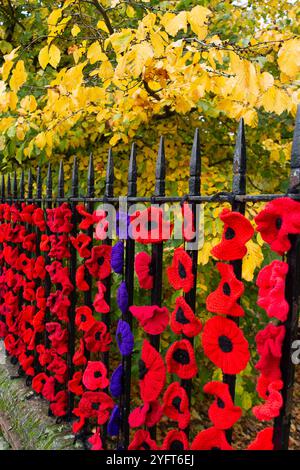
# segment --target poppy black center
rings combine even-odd
[[[172,404],[177,411],[180,412],[180,408],[181,402],[182,401],[180,397],[176,397],[172,400]]]
[[[226,230],[225,234],[225,238],[226,240],[230,240],[234,238],[235,236],[235,231],[230,227],[229,226]]]
[[[26,322],[25,325],[26,329],[30,328],[33,326],[28,322]]]
[[[225,405],[224,401],[220,398],[218,396],[217,401],[217,406],[222,409],[226,406]]]
[[[101,337],[101,333],[99,331],[95,333],[95,339],[96,341],[100,341]]]
[[[101,377],[101,375],[100,371],[95,371],[94,373],[94,377],[97,378]]]
[[[176,349],[173,355],[173,359],[177,362],[183,365],[185,365],[189,363],[190,361],[189,355],[187,351],[183,349],[177,348],[179,349]]]
[[[98,410],[99,408],[99,403],[92,403],[92,409],[94,410]]]
[[[226,336],[225,335],[221,335],[218,339],[219,346],[221,350],[225,353],[228,353],[232,351],[233,347],[232,341]]]
[[[283,218],[280,217],[276,218],[275,223],[276,229],[279,230],[280,230],[280,229],[282,225],[282,219]]]
[[[148,370],[145,363],[141,358],[139,361],[139,379],[142,380],[145,376],[147,374]]]
[[[186,279],[186,272],[185,268],[181,262],[179,260],[178,265],[178,269],[180,278],[184,279],[185,277]]]
[[[171,444],[170,446],[170,450],[183,450],[184,448],[184,446],[182,442],[178,440],[174,440]]]
[[[98,258],[97,261],[97,262],[100,267],[104,262],[104,257],[102,256]]]
[[[141,448],[145,450],[150,450],[150,447],[148,443],[144,442],[141,444]]]
[[[231,292],[231,290],[230,286],[226,281],[223,285],[223,289],[222,287],[224,295],[229,296],[230,296]]]
[[[179,307],[176,312],[176,321],[182,324],[188,324],[189,322],[189,320],[185,317],[183,309],[180,307]]]
[[[86,320],[86,315],[82,314],[81,317],[81,322],[85,322]]]

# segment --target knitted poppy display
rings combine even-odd
[[[157,350],[150,344],[148,340],[144,340],[142,347],[141,357],[139,361],[139,379],[140,393],[141,397],[144,402],[151,402],[157,399],[161,392],[164,386],[166,378],[166,371],[164,362],[161,356]]]
[[[142,426],[152,427],[159,422],[163,414],[163,410],[158,400],[155,400],[151,402],[146,402],[142,405],[134,409],[130,414],[128,420],[130,427],[134,428]]]
[[[264,267],[259,273],[255,284],[259,287],[257,304],[266,311],[267,315],[271,318],[276,318],[282,322],[286,321],[288,315],[289,307],[288,303],[285,298],[285,285],[286,275],[288,271],[288,264],[282,261],[274,260],[272,263]]]
[[[114,271],[118,274],[122,274],[123,273],[124,255],[124,245],[123,241],[119,241],[112,247],[111,258],[111,266]]]
[[[211,252],[214,257],[218,259],[227,261],[241,259],[245,256],[247,252],[246,243],[250,240],[254,233],[254,230],[251,224],[243,215],[238,212],[231,211],[227,208],[224,208],[220,214],[220,218],[224,224],[221,242],[212,249]]]
[[[90,450],[95,451],[103,450],[102,441],[100,435],[100,434],[97,430],[92,436],[88,438],[88,443],[91,445]]]
[[[83,394],[78,404],[78,408],[74,408],[73,413],[77,416],[85,418],[96,418],[99,425],[105,424],[108,420],[110,415],[110,410],[114,409],[114,403],[111,397],[104,392],[92,392],[88,391]]]
[[[193,286],[194,280],[194,276],[192,270],[192,261],[190,257],[183,248],[176,248],[174,252],[172,263],[167,269],[167,274],[168,280],[170,284],[174,289],[178,290],[182,289],[186,294],[190,291]]]
[[[217,263],[216,266],[221,276],[221,280],[216,290],[209,294],[206,300],[206,307],[208,311],[220,314],[231,315],[229,316],[237,317],[244,316],[244,311],[238,302],[244,291],[244,284],[236,278],[233,267],[231,264]]]
[[[229,391],[228,384],[221,382],[215,381],[211,381],[206,384],[203,388],[204,392],[215,396],[215,400],[210,406],[208,411],[208,415],[214,426],[215,427],[222,430],[231,428],[240,418],[242,414],[242,411],[240,407],[234,405]]]
[[[132,314],[138,321],[140,325],[146,333],[153,335],[158,335],[162,333],[168,325],[169,321],[169,313],[167,307],[160,307],[156,305],[149,306],[131,306],[129,309]]]
[[[121,363],[113,372],[111,376],[109,389],[112,396],[117,398],[118,397],[122,394],[123,388],[123,367]]]
[[[101,281],[97,281],[97,288],[98,290],[94,298],[94,300],[93,305],[96,312],[104,314],[109,313],[110,309],[110,307],[106,301],[105,298],[106,287],[105,286]]]
[[[102,280],[106,278],[110,275],[111,271],[111,253],[112,247],[109,245],[102,245],[100,246],[96,246],[92,248],[91,253],[91,257],[85,261],[85,265],[92,276],[93,276],[97,279]]]
[[[280,391],[283,387],[283,382],[280,380],[278,380],[270,383],[267,389],[267,396],[266,401],[262,405],[254,406],[252,411],[256,418],[261,421],[266,421],[271,420],[279,415],[283,403],[283,399]]]
[[[95,321],[95,323],[91,326],[89,330],[85,332],[84,336],[84,340],[85,344],[87,350],[91,352],[104,352],[109,351],[112,340],[110,333],[107,330],[106,324],[100,321]]]
[[[290,249],[291,245],[289,238],[290,234],[300,234],[300,204],[297,202],[287,197],[276,199],[267,203],[264,209],[254,218],[257,225],[256,230],[260,233],[263,240],[270,245],[271,249],[280,255],[282,255]]]
[[[55,208],[51,209],[46,209],[47,217],[47,224],[50,229],[53,233],[68,233],[73,229],[73,224],[71,223],[72,213],[67,203],[63,203],[63,204]]]
[[[171,374],[175,373],[182,379],[190,379],[196,376],[198,370],[194,353],[194,350],[189,340],[184,339],[175,342],[170,346],[166,354],[167,371]]]
[[[274,449],[273,438],[273,427],[268,427],[257,433],[256,437],[252,443],[247,447],[247,450],[253,450],[251,451],[260,450],[272,450]]]
[[[255,367],[266,377],[270,380],[276,380],[281,379],[280,361],[282,354],[282,345],[285,335],[285,329],[284,325],[276,326],[270,323],[262,330],[257,333],[256,337],[257,351],[260,357],[260,358]]]
[[[86,282],[85,277],[85,265],[82,265],[78,267],[76,273],[76,284],[79,291],[89,291],[90,289],[90,287],[88,283]]]
[[[131,354],[133,350],[134,342],[134,337],[131,330],[130,325],[125,321],[120,319],[117,325],[116,336],[118,347],[122,356],[127,356]]]
[[[92,310],[87,306],[76,307],[75,324],[76,326],[79,331],[87,331],[93,326],[96,321],[94,317],[93,316]]]
[[[202,431],[198,433],[191,445],[191,450],[235,450],[231,446],[227,441],[224,431],[216,428],[212,427]]]
[[[138,280],[140,287],[144,289],[153,289],[153,270],[152,257],[145,252],[139,252],[135,257],[134,267]]]
[[[118,436],[120,425],[120,410],[118,405],[115,405],[113,409],[107,425],[107,431],[109,436]]]
[[[172,430],[170,431],[169,431],[164,439],[161,449],[162,450],[174,450],[178,451],[185,450],[189,450],[189,443],[186,435],[185,432],[176,430]]]
[[[74,354],[72,359],[72,363],[76,366],[83,366],[86,364],[87,360],[84,353],[84,342],[83,338],[80,338],[79,346],[76,350]]]
[[[245,368],[250,358],[248,343],[241,330],[233,321],[226,318],[216,316],[208,320],[205,324],[202,335],[202,343],[205,354],[216,366],[221,368],[223,373],[230,374],[237,374]]]
[[[171,315],[170,326],[173,332],[177,334],[182,334],[188,337],[193,337],[199,334],[202,329],[202,324],[200,320],[196,317],[193,311],[186,301],[184,297],[181,296],[176,298],[176,306],[174,310]]]
[[[55,395],[54,399],[50,404],[50,410],[52,411],[53,415],[58,417],[65,416],[67,411],[68,396],[66,391],[61,390]]]
[[[99,210],[99,209],[95,211],[96,215],[97,218],[98,216],[98,221],[95,228],[95,239],[98,240],[104,240],[107,238],[108,234],[109,226],[109,222],[107,219],[107,212],[104,210]]]
[[[164,394],[163,399],[163,412],[168,418],[178,422],[178,427],[181,429],[185,429],[189,425],[190,419],[189,400],[185,389],[177,382],[172,382],[168,387]]]
[[[107,377],[107,371],[106,367],[103,362],[99,361],[88,361],[87,366],[83,374],[82,382],[87,389],[94,391],[98,389],[103,389],[107,388],[109,384],[109,380]]]
[[[156,443],[153,439],[151,439],[149,431],[143,430],[139,430],[135,432],[133,439],[129,445],[128,450],[158,450],[158,447]]]
[[[122,313],[124,314],[127,312],[128,306],[128,293],[125,281],[122,281],[119,286],[117,292],[117,304]]]
[[[76,237],[70,237],[70,240],[75,249],[77,250],[80,257],[83,258],[89,258],[91,254],[90,249],[89,247],[91,242],[91,238],[87,235],[83,233],[79,233]]]
[[[100,211],[99,215],[98,216],[95,210],[91,215],[91,213],[86,211],[84,205],[80,204],[76,205],[76,209],[79,215],[81,215],[81,221],[79,224],[79,229],[82,230],[87,230],[92,226],[100,221],[102,217],[105,217],[105,211]]]
[[[138,242],[144,244],[152,243],[153,244],[168,240],[170,238],[173,228],[173,224],[164,219],[164,214],[162,209],[153,205],[142,211],[137,211],[130,215],[130,221],[129,232],[131,237]]]

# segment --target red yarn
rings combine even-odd
[[[139,381],[140,391],[141,397],[144,402],[150,402],[156,400],[161,392],[164,386],[166,378],[166,371],[164,362],[161,356],[157,350],[146,340],[144,340],[142,348],[141,358],[139,361]]]
[[[152,258],[145,252],[140,252],[135,256],[135,260],[134,265],[136,274],[138,278],[139,286],[144,289],[153,289],[153,283],[152,262]]]
[[[202,324],[200,320],[196,317],[193,311],[190,306],[186,302],[184,297],[181,296],[176,298],[176,306],[174,310],[171,315],[170,326],[173,332],[177,334],[183,334],[188,337],[193,337],[199,334],[202,329]]]
[[[232,427],[240,418],[242,414],[242,411],[240,407],[234,405],[229,390],[228,384],[216,381],[211,381],[203,387],[204,392],[215,396],[215,400],[209,408],[208,413],[210,419],[215,427],[219,429],[228,429]]]
[[[128,420],[130,427],[134,428],[142,426],[152,427],[159,422],[163,414],[163,410],[158,400],[155,400],[151,402],[146,402],[142,405],[134,409],[130,414]]]
[[[257,350],[260,357],[258,362],[255,367],[265,376],[272,380],[276,380],[281,378],[280,361],[282,354],[282,345],[285,335],[285,328],[283,325],[279,326],[276,326],[270,323],[262,330],[258,332],[256,336]]]
[[[198,433],[191,445],[191,450],[234,450],[229,444],[226,439],[225,432],[214,427],[212,427],[202,431]]]
[[[170,431],[169,431],[164,439],[161,449],[162,450],[174,450],[178,451],[185,450],[189,450],[189,443],[186,435],[185,432],[176,430],[172,430]]]
[[[266,402],[260,405],[253,407],[253,413],[259,421],[266,421],[271,420],[279,415],[283,402],[282,396],[280,392],[283,386],[283,382],[280,380],[276,380],[278,381],[271,382],[268,387],[267,392],[267,397]]]
[[[252,443],[247,447],[247,450],[272,450],[274,449],[274,445],[272,440],[273,438],[273,427],[268,427],[257,433],[256,437]]]
[[[194,276],[192,270],[192,261],[189,255],[185,252],[183,248],[176,248],[174,252],[172,263],[167,269],[167,276],[170,284],[174,289],[178,290],[182,289],[186,294],[190,291],[193,286],[194,282]]]
[[[169,313],[167,307],[160,307],[155,305],[147,306],[136,306],[132,305],[129,309],[133,316],[137,319],[139,323],[146,333],[153,335],[158,335],[162,333],[168,325],[169,321]]]
[[[185,429],[188,425],[190,421],[189,400],[185,389],[177,382],[172,382],[169,386],[165,392],[163,398],[163,411],[166,416],[171,419],[178,422],[178,427],[181,429]]]
[[[133,439],[129,445],[128,450],[158,450],[158,447],[156,443],[150,436],[149,431],[143,430],[139,430],[135,432]]]
[[[172,374],[174,373],[178,375],[181,379],[190,379],[196,376],[198,370],[194,353],[194,350],[189,340],[184,339],[179,341],[174,342],[169,348],[166,354],[167,371]]]

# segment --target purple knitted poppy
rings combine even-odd
[[[121,354],[124,356],[130,355],[132,352],[134,344],[134,337],[132,333],[129,325],[126,321],[120,320],[119,321],[117,326],[116,335],[117,343]]]
[[[120,422],[120,415],[119,406],[117,405],[115,405],[112,411],[107,427],[107,431],[110,436],[117,436],[119,432]]]
[[[130,218],[126,212],[118,210],[116,218],[116,230],[117,236],[121,239],[127,240],[128,236],[128,229],[130,221]]]
[[[128,307],[128,294],[126,285],[125,281],[121,281],[120,285],[117,292],[117,303],[119,308],[124,315],[127,311]]]
[[[114,271],[118,274],[122,274],[123,272],[123,267],[124,249],[124,245],[122,241],[118,241],[112,248],[111,259],[111,266]]]
[[[120,365],[113,371],[111,378],[110,385],[110,391],[111,395],[115,397],[119,397],[122,393],[123,389],[123,368],[122,364],[118,364]]]

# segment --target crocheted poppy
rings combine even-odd
[[[51,231],[55,233],[68,233],[73,229],[73,224],[71,223],[72,213],[67,204],[68,203],[63,203],[62,205],[52,209],[46,209],[47,217],[47,224]]]
[[[91,352],[104,352],[109,351],[112,340],[110,333],[107,331],[107,327],[105,323],[100,321],[96,321],[89,330],[85,332],[84,336],[84,340],[85,344],[87,350]]]
[[[154,335],[158,335],[162,333],[168,325],[169,321],[169,313],[167,307],[160,307],[156,305],[149,306],[131,306],[129,309],[132,314],[138,321],[140,325],[146,333]]]
[[[66,353],[68,350],[68,346],[67,342],[68,338],[68,332],[66,328],[62,328],[61,324],[57,322],[50,322],[46,323],[46,330],[48,333],[48,338],[51,343],[51,345],[55,350],[58,354],[62,355]]]
[[[151,256],[144,252],[139,252],[135,257],[134,267],[139,282],[139,286],[144,289],[153,289],[153,271],[152,260]]]
[[[125,281],[122,281],[117,291],[117,304],[123,315],[127,312],[128,306],[128,294],[127,290],[126,283]]]
[[[280,255],[282,255],[289,250],[291,246],[289,238],[289,234],[296,234],[300,233],[300,204],[289,198],[286,197],[282,198],[276,199],[266,204],[265,208],[254,218],[257,225],[256,230],[260,233],[263,240],[270,245],[271,249]]]
[[[66,415],[67,409],[68,396],[66,391],[60,391],[55,395],[54,400],[50,405],[50,410],[52,411],[53,415],[58,417]]]
[[[69,318],[68,314],[71,303],[68,297],[64,295],[62,291],[58,290],[49,295],[46,302],[46,306],[49,307],[50,312],[54,315],[58,317],[58,319],[67,323],[69,322]]]
[[[168,221],[164,219],[164,214],[162,208],[151,206],[146,209],[142,211],[138,210],[130,216],[130,221],[129,232],[131,237],[138,242],[143,244],[154,243],[159,243],[168,240],[170,237],[173,229],[173,225]]]
[[[228,384],[216,381],[211,381],[206,384],[203,388],[204,392],[215,396],[215,400],[209,408],[208,413],[210,419],[215,427],[219,429],[228,429],[232,427],[240,418],[242,414],[242,411],[240,407],[234,405],[229,391]]]
[[[107,429],[108,435],[112,436],[118,436],[120,425],[120,410],[118,405],[115,405],[113,409],[109,420],[107,425]]]
[[[87,360],[84,353],[84,340],[81,338],[80,337],[79,347],[75,352],[73,356],[72,361],[75,366],[83,366],[86,364]]]
[[[61,357],[57,355],[54,358],[47,367],[47,370],[53,373],[55,380],[61,384],[65,383],[66,378],[68,369],[66,361],[61,358]]]
[[[109,386],[109,381],[107,377],[107,371],[106,367],[103,362],[99,361],[88,361],[87,366],[84,372],[82,381],[85,387],[89,390],[94,391],[98,389],[104,389]]]
[[[280,392],[283,386],[283,382],[280,380],[276,380],[278,381],[271,382],[268,387],[267,392],[267,398],[265,403],[261,405],[255,406],[253,407],[252,411],[256,418],[261,421],[266,421],[271,420],[279,415],[283,402],[282,396]]]
[[[270,323],[262,330],[258,332],[255,339],[257,346],[257,351],[260,357],[258,362],[255,367],[266,377],[270,380],[276,380],[281,379],[280,361],[282,354],[282,345],[285,335],[285,328],[283,325],[279,326],[276,326]]]
[[[164,386],[166,378],[166,371],[163,359],[157,350],[146,340],[144,340],[142,347],[141,357],[139,361],[139,379],[140,393],[141,397],[144,402],[150,402],[156,400],[161,392]]]
[[[74,408],[73,413],[77,416],[81,416],[87,418],[96,418],[99,425],[105,424],[109,418],[110,414],[110,410],[114,409],[114,403],[111,397],[104,392],[85,392],[81,398],[78,404],[78,408]]]
[[[75,324],[79,331],[88,331],[95,322],[96,321],[94,317],[93,316],[92,310],[87,306],[76,307]]]
[[[89,247],[91,242],[91,238],[87,235],[83,233],[79,233],[76,237],[71,236],[70,239],[71,242],[74,247],[78,252],[79,256],[82,258],[86,258],[90,257],[91,253]]]
[[[193,337],[199,334],[202,329],[202,324],[200,320],[196,317],[193,311],[182,296],[176,298],[176,306],[174,311],[172,312],[170,322],[170,326],[173,332],[177,334],[182,334],[188,337]]]
[[[174,342],[169,348],[166,354],[167,371],[172,374],[172,373],[176,373],[181,379],[190,379],[196,376],[198,371],[195,357],[193,348],[189,340],[184,339],[179,341]]]
[[[177,290],[183,289],[185,293],[189,292],[193,286],[194,280],[194,276],[192,272],[192,261],[190,257],[183,248],[175,248],[174,254],[171,266],[167,267],[167,272],[168,280],[172,287]]]
[[[128,450],[158,450],[158,447],[156,443],[150,436],[149,431],[141,430],[139,430],[135,432],[134,437],[130,444],[129,445]]]
[[[212,427],[199,432],[196,436],[191,446],[191,450],[234,450],[229,444],[226,439],[225,432],[222,430]]]
[[[91,275],[97,279],[102,280],[109,276],[111,272],[111,266],[110,262],[111,258],[111,251],[112,247],[109,245],[103,245],[97,246],[92,248],[91,253],[91,257],[85,261],[85,265],[89,271]]]
[[[72,379],[71,378],[68,382],[68,390],[78,396],[81,396],[84,392],[84,390],[82,384],[82,372],[80,371],[76,371],[78,372],[74,372]]]
[[[44,210],[41,208],[37,207],[34,211],[32,215],[32,223],[38,227],[40,231],[45,231],[46,229],[46,225],[44,215]]]
[[[100,435],[100,434],[97,430],[92,436],[88,438],[87,442],[91,445],[90,450],[94,451],[103,450],[102,441]]]
[[[205,355],[218,367],[222,369],[223,373],[230,374],[237,374],[245,368],[250,358],[248,343],[239,327],[231,320],[221,317],[215,316],[207,321],[204,327],[202,337],[202,343]]]
[[[34,377],[32,381],[32,387],[35,392],[39,394],[40,393],[41,393],[43,388],[47,381],[48,377],[44,372],[41,372]]]
[[[134,428],[142,426],[152,427],[159,422],[163,414],[163,410],[158,400],[155,400],[151,402],[146,402],[142,405],[134,409],[130,414],[128,420],[130,427]]]
[[[134,337],[131,331],[130,326],[127,322],[120,319],[118,322],[117,327],[116,334],[116,338],[119,349],[122,356],[126,356],[131,354],[133,349],[134,343]]]
[[[114,271],[118,274],[122,274],[123,272],[123,267],[124,261],[123,263],[124,255],[124,245],[123,241],[119,241],[112,247],[111,258],[111,266]]]
[[[251,451],[260,450],[272,450],[274,449],[273,438],[273,427],[268,427],[257,433],[256,437],[252,443],[247,447],[247,450],[253,450]]]
[[[96,312],[104,314],[108,313],[110,311],[110,307],[107,303],[105,299],[105,295],[106,289],[105,285],[100,281],[98,281],[97,284],[98,291],[95,296],[94,300],[93,305],[96,311]]]
[[[172,430],[167,433],[162,445],[161,450],[174,450],[178,451],[185,450],[189,450],[189,443],[186,435],[185,432],[176,430]]]
[[[98,221],[95,228],[95,239],[98,240],[104,240],[108,237],[109,222],[107,219],[107,211],[98,209],[95,212],[97,218],[98,216]]]
[[[216,313],[228,315],[236,317],[244,316],[244,309],[238,304],[238,300],[244,292],[244,286],[242,282],[237,279],[234,273],[233,266],[229,264],[217,263],[216,266],[221,276],[221,280],[216,290],[209,294],[206,300],[206,307],[208,311]]]
[[[285,285],[286,275],[288,271],[288,264],[282,261],[274,260],[272,263],[264,267],[259,273],[255,284],[259,287],[257,304],[266,311],[267,315],[271,318],[273,317],[278,319],[283,322],[287,319],[289,308],[289,306],[285,298]]]
[[[123,368],[122,364],[119,364],[119,365],[113,372],[111,376],[110,385],[109,387],[111,395],[115,397],[119,397],[122,393],[123,387]]]
[[[100,215],[100,219],[97,215],[95,210],[92,214],[85,210],[85,206],[82,204],[78,204],[80,205],[76,205],[76,209],[79,214],[81,215],[82,219],[80,223],[79,224],[79,229],[82,230],[88,230],[91,226],[99,221],[104,214],[105,217],[105,213]]]
[[[90,290],[90,286],[89,285],[85,280],[85,267],[86,266],[82,265],[78,267],[76,271],[76,281],[77,289],[81,291],[86,291]]]
[[[49,401],[53,401],[55,397],[55,388],[56,382],[54,377],[52,376],[47,378],[46,382],[41,392],[43,397],[44,398]]]
[[[163,398],[163,412],[168,418],[178,422],[178,427],[181,429],[185,429],[189,425],[190,419],[189,402],[187,394],[185,389],[177,382],[172,382],[169,386],[165,392]]]
[[[211,251],[212,255],[218,259],[227,261],[241,259],[246,255],[247,251],[245,244],[250,240],[254,233],[254,230],[250,222],[240,213],[231,211],[227,208],[224,208],[220,214],[220,218],[224,224],[223,232],[221,242],[214,247]]]

